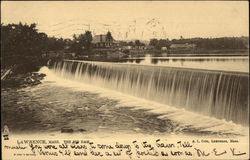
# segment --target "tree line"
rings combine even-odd
[[[224,37],[220,38],[196,38],[182,39],[184,38],[178,39],[171,39],[173,40],[165,39],[151,39],[149,45],[153,46],[157,49],[162,49],[160,48],[165,47],[170,48],[171,44],[187,44],[185,43],[191,44],[195,44],[197,49],[205,49],[209,50],[218,49],[247,49],[248,47],[248,37]]]
[[[3,67],[20,63],[25,63],[28,61],[34,61],[34,63],[40,62],[44,54],[51,52],[49,51],[56,52],[62,51],[65,52],[72,52],[78,54],[87,53],[92,47],[91,43],[93,39],[92,33],[88,31],[79,35],[74,35],[73,40],[53,37],[49,37],[47,34],[39,32],[37,28],[35,23],[29,25],[27,24],[20,23],[18,24],[1,24],[1,53],[2,67]],[[149,45],[150,45],[157,49],[164,47],[170,48],[171,44],[184,44],[182,43],[196,44],[196,47],[202,49],[244,49],[248,48],[248,37],[226,37],[222,38],[208,38],[172,39],[173,40],[165,39],[151,39]],[[144,46],[146,45],[139,40],[127,42],[120,42],[120,46]],[[115,40],[112,36],[111,32],[107,32],[106,37],[110,40]]]
[[[1,38],[0,42],[1,46],[1,58],[2,62],[1,67],[4,68],[9,66],[21,64],[30,62],[31,63],[39,63],[43,59],[43,56],[50,52],[66,51],[77,52],[77,53],[81,52],[83,48],[88,49],[90,48],[92,39],[92,35],[90,31],[86,31],[85,33],[78,36],[74,35],[73,40],[53,37],[50,37],[46,34],[38,31],[37,27],[35,23],[28,25],[29,24],[24,24],[20,22],[19,24],[1,24],[0,29],[1,27]]]
[[[20,23],[18,24],[6,24],[8,25],[1,24],[1,42],[0,40],[1,46],[1,62],[2,60],[1,67],[4,68],[9,66],[18,65],[24,63],[30,63],[34,64],[39,58],[48,48],[49,44],[48,37],[45,33],[39,33],[36,28],[36,24],[31,24],[29,25]],[[33,67],[27,65],[26,68],[30,67],[31,68]],[[32,57],[34,58],[29,58]]]

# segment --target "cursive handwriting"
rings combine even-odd
[[[67,158],[68,157],[87,157],[91,159],[91,157],[100,158],[110,159],[112,157],[116,159],[127,157],[127,159],[150,159],[158,157],[160,158],[171,158],[176,157],[177,159],[184,158],[191,158],[196,157],[207,158],[211,159],[214,157],[219,157],[220,159],[224,157],[236,157],[243,156],[240,158],[245,158],[247,154],[246,150],[239,149],[235,143],[230,146],[226,146],[222,148],[216,147],[216,144],[208,143],[210,141],[204,139],[198,140],[184,140],[170,141],[166,139],[157,139],[154,141],[150,141],[144,140],[142,141],[136,140],[125,143],[118,142],[108,143],[97,143],[93,141],[87,140],[65,140],[61,141],[57,140],[52,140],[48,141],[42,140],[43,141],[35,140],[26,140],[16,141],[16,144],[10,145],[5,144],[3,148],[5,150],[13,150],[15,156],[55,156],[59,157],[60,156]],[[22,151],[24,153],[16,152],[18,151]],[[211,145],[213,147],[205,147]]]

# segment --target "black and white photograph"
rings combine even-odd
[[[1,1],[1,118],[2,160],[31,159],[39,160],[50,159],[200,159],[249,159],[249,5],[248,1]]]

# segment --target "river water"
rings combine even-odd
[[[43,133],[59,134],[62,127],[68,127],[73,129],[74,133],[85,134],[131,134],[156,135],[174,135],[213,136],[226,137],[230,136],[248,135],[248,110],[246,97],[234,98],[238,95],[247,97],[246,92],[241,84],[247,85],[245,79],[247,70],[241,70],[244,72],[226,72],[222,71],[218,72],[204,72],[175,70],[168,66],[166,71],[164,66],[155,66],[143,67],[146,71],[136,65],[124,63],[120,64],[116,63],[94,62],[65,61],[52,63],[47,67],[42,67],[39,72],[47,75],[40,85],[16,90],[7,90],[2,92],[2,98],[4,106],[3,114],[5,122],[14,133]],[[249,64],[244,61],[244,67]],[[213,93],[217,93],[215,98]],[[200,77],[195,80],[194,77]],[[176,78],[168,78],[171,76]]]
[[[200,69],[217,70],[229,71],[242,72],[249,72],[249,57],[245,56],[230,57],[224,56],[220,56],[212,57],[214,56],[208,57],[198,57],[200,56],[192,57],[152,57],[148,55],[147,56],[138,58],[129,58],[123,63],[130,64],[145,65],[162,66],[188,68],[196,68]]]

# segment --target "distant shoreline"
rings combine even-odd
[[[178,57],[182,56],[186,57],[191,56],[191,57],[196,56],[248,56],[249,54],[249,50],[247,49],[223,50],[212,50],[198,49],[196,50],[168,50],[164,51],[160,50],[140,50],[142,51],[136,50],[131,50],[130,55],[139,55],[150,54],[156,56],[160,55],[161,56],[169,56],[174,57],[174,56]]]

